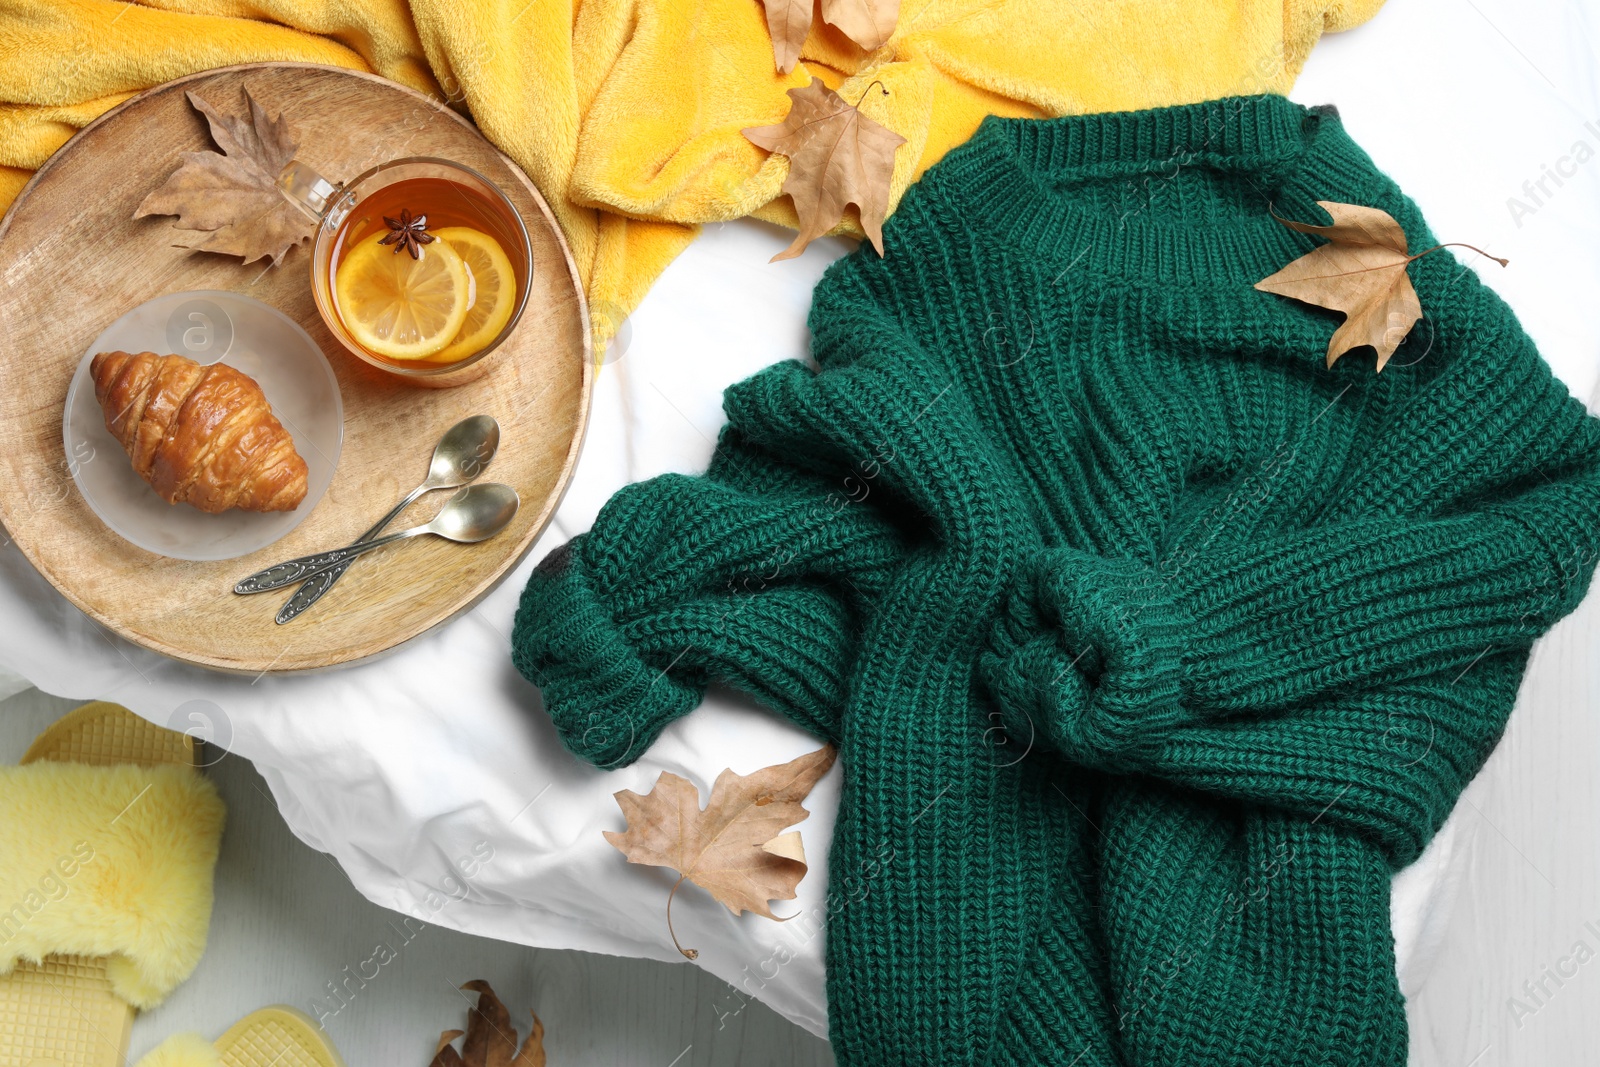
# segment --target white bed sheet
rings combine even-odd
[[[670,879],[665,870],[628,865],[600,834],[623,824],[612,792],[649,789],[663,769],[684,775],[705,791],[723,766],[743,772],[791,758],[814,744],[796,728],[731,694],[715,692],[630,768],[605,773],[580,764],[561,749],[531,687],[512,668],[508,654],[510,623],[527,572],[546,551],[588,527],[601,504],[623,483],[668,471],[701,471],[720,423],[720,390],[771,362],[803,353],[810,289],[844,242],[823,240],[796,262],[766,263],[790,236],[755,222],[714,226],[668,270],[620,335],[597,384],[592,421],[576,476],[558,515],[528,561],[473,612],[381,661],[313,676],[238,678],[182,666],[109,636],[54,592],[9,542],[0,552],[0,669],[58,695],[118,700],[152,720],[195,730],[257,764],[294,832],[337,859],[363,894],[382,905],[470,932],[531,944],[677,961],[662,914]],[[1600,367],[1600,123],[1593,32],[1581,0],[1395,0],[1372,23],[1321,43],[1293,95],[1305,103],[1335,102],[1351,132],[1423,207],[1436,233],[1511,257],[1510,269],[1488,266],[1484,277],[1509,299],[1557,372],[1581,398],[1592,397]],[[738,917],[696,890],[678,895],[673,916],[681,941],[700,950],[699,963],[738,989],[714,1010],[734,1014],[754,996],[814,1033],[826,1035],[821,913],[838,769],[814,790],[804,831],[812,864],[787,923]],[[1418,989],[1443,926],[1468,841],[1454,818],[1421,860],[1395,880],[1393,915],[1402,984]],[[1543,179],[1545,190],[1535,203],[1522,184]]]

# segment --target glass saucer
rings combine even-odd
[[[68,469],[92,510],[112,530],[136,546],[169,558],[210,562],[247,555],[283,538],[310,513],[330,485],[342,446],[343,413],[338,381],[320,348],[296,322],[262,302],[228,291],[200,290],[158,296],[123,315],[98,336],[85,353],[70,384],[62,421]],[[134,471],[126,451],[107,430],[90,375],[90,364],[95,353],[117,351],[181,355],[204,364],[223,362],[255,379],[308,467],[307,496],[294,511],[259,513],[236,510],[209,515],[185,503],[168,504]]]

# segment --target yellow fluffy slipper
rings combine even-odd
[[[97,702],[75,709],[39,736],[17,767],[0,768],[0,1067],[23,1067],[42,1062],[55,1067],[123,1067],[134,1009],[153,1007],[193,971],[204,949],[212,904],[212,876],[226,812],[213,786],[197,772],[194,739],[146,722],[118,705]]]
[[[173,1035],[138,1061],[137,1067],[345,1067],[340,1055],[313,1020],[298,1010],[283,1004],[260,1009],[240,1020],[213,1044],[197,1034],[183,1033]]]

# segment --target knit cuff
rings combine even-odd
[[[581,560],[582,536],[552,551],[533,572],[521,597],[512,635],[513,661],[520,672],[541,689],[549,713],[565,746],[578,756],[606,769],[626,765],[640,757],[669,722],[695,708],[702,694],[647,663],[625,636],[591,586]]]
[[[980,678],[997,704],[1006,733],[1024,747],[1051,747],[1075,763],[1117,771],[1135,766],[1140,752],[1159,743],[1186,718],[1182,702],[1183,642],[1192,622],[1186,610],[1171,597],[1160,575],[1142,564],[1066,549],[1042,552],[1024,569],[993,626],[988,648],[979,661]]]
[[[737,596],[707,596],[688,601],[624,629],[644,657],[652,662],[673,662],[678,673],[695,674],[734,687],[783,714],[815,736],[837,741],[858,628],[858,619],[846,596],[837,590],[819,585],[791,584]]]

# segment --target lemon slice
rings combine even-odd
[[[448,227],[437,230],[435,236],[452,248],[462,259],[474,282],[475,294],[464,323],[456,337],[432,358],[441,362],[453,362],[475,354],[497,337],[511,316],[516,300],[516,277],[511,263],[499,243],[486,234],[468,227]]]
[[[452,244],[439,239],[422,247],[418,260],[381,243],[382,230],[357,243],[343,257],[337,270],[335,287],[340,319],[357,342],[376,354],[403,361],[426,359],[435,356],[458,335],[473,302],[473,280]]]

